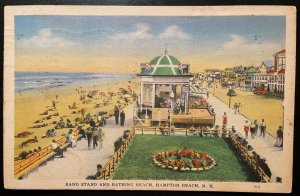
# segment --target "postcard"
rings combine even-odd
[[[292,189],[295,77],[296,23],[296,8],[291,6],[242,6],[188,7],[66,6],[7,6],[5,10],[4,77],[4,183],[6,189],[147,190],[255,192],[289,193]]]

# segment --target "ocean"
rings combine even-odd
[[[127,74],[93,73],[74,73],[40,72],[15,72],[15,92],[20,92],[36,90],[45,90],[57,87],[70,85],[78,83],[95,82],[99,82],[99,83],[112,80],[121,79],[131,79],[137,76],[133,74]]]

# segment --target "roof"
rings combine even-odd
[[[241,66],[234,67],[235,72],[236,71],[243,72],[245,70],[245,66],[244,68],[241,64]]]
[[[183,74],[182,70],[189,67],[189,64],[183,64],[175,57],[167,54],[167,52],[165,52],[165,54],[161,56],[158,56],[152,59],[149,64],[151,67],[151,68],[148,73],[139,74],[139,75],[143,75],[162,76],[189,76],[192,74],[190,73],[185,71]]]
[[[257,73],[258,71],[256,67],[251,67],[247,69],[246,72],[247,73]]]
[[[273,61],[271,60],[266,60],[268,61],[263,61],[262,64],[267,68],[269,68],[273,66]]]
[[[273,70],[271,70],[266,73],[268,74],[274,74],[276,72]]]
[[[235,69],[233,68],[226,68],[223,70],[228,71],[233,71]]]
[[[174,69],[175,73],[175,74],[173,72],[172,68],[168,67],[159,67],[157,68],[153,71],[151,75],[176,75],[180,75],[179,71],[178,69]]]
[[[152,59],[149,64],[152,65],[179,65],[180,63],[180,62],[176,57],[169,55],[165,54],[167,55],[158,56]]]
[[[278,73],[279,74],[285,74],[285,69],[281,69]]]
[[[275,53],[275,55],[284,55],[285,53],[285,49],[284,49],[282,50],[281,50]]]

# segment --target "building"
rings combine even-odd
[[[258,73],[253,74],[252,87],[255,88],[267,88],[268,81],[268,77],[267,73],[273,65],[273,62],[271,61],[263,61],[259,68]]]
[[[221,78],[221,74],[222,74],[221,70],[217,69],[206,69],[205,71],[206,81],[210,82],[215,81],[219,81]]]
[[[270,91],[268,92],[282,94],[284,93],[285,69],[286,63],[285,49],[274,54],[274,62],[270,61],[266,61],[262,62],[262,64],[259,68],[259,72],[253,75],[252,86],[254,88],[264,88],[268,90]]]
[[[278,79],[277,84],[277,93],[282,94],[284,94],[284,90],[285,76],[285,69],[281,69],[278,73],[277,78]]]
[[[190,64],[183,64],[175,57],[168,54],[167,49],[164,55],[155,57],[148,63],[141,63],[141,71],[138,75],[140,78],[140,90],[139,101],[135,113],[135,121],[138,122],[144,126],[155,126],[162,123],[171,122],[179,124],[184,121],[187,125],[192,118],[193,120],[193,124],[206,124],[206,122],[214,125],[214,116],[206,109],[202,112],[200,117],[198,110],[194,110],[189,107],[190,96],[190,78],[194,78],[190,71]]]
[[[283,69],[285,69],[286,61],[286,56],[285,49],[282,50],[278,52],[273,55],[274,57],[274,71],[277,73]]]
[[[278,52],[273,55],[274,57],[274,70],[276,71],[277,75],[277,90],[276,92],[280,94],[284,94],[285,75],[286,61],[286,50],[284,49]]]
[[[224,71],[225,71],[225,75],[229,77],[228,78],[236,79],[234,78],[236,78],[236,74],[234,68],[225,68]]]
[[[234,67],[234,72],[237,74],[243,74],[246,69],[244,66],[240,65],[241,66]]]
[[[242,87],[243,85],[243,90],[248,91],[252,91],[253,89],[252,83],[255,73],[256,75],[259,71],[259,69],[260,68],[252,66],[249,67],[245,69],[244,74],[245,80],[243,82]]]

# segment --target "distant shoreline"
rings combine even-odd
[[[93,85],[102,84],[106,82],[112,81],[116,81],[124,79],[135,79],[137,75],[133,74],[120,74],[104,73],[70,72],[15,72],[15,94],[23,94],[29,92],[43,92],[64,87],[75,87],[79,85],[84,85],[84,86],[88,84]]]

